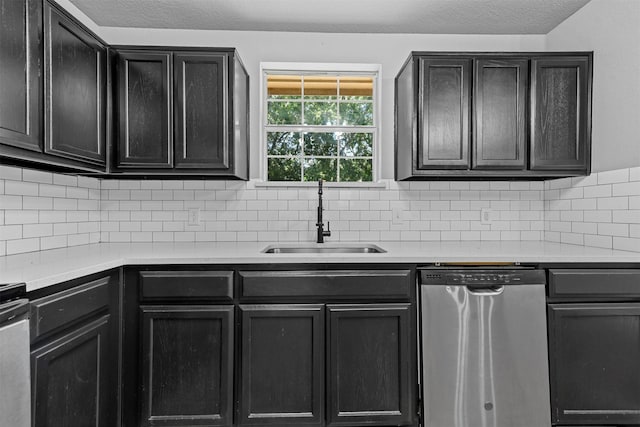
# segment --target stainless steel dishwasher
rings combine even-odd
[[[526,267],[452,268],[435,267],[420,269],[420,294],[422,379],[423,427],[546,427],[551,426],[549,385],[544,271]]]
[[[29,305],[28,300],[20,298],[25,294],[25,284],[0,284],[0,427],[27,427],[31,425],[30,410],[30,372],[29,311]]]

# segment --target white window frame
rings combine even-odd
[[[261,82],[260,87],[260,145],[261,149],[260,162],[260,177],[262,185],[271,186],[316,186],[316,182],[290,181],[268,181],[266,113],[267,113],[267,75],[272,74],[311,74],[318,75],[349,74],[373,77],[373,107],[374,121],[372,155],[372,182],[325,182],[330,186],[348,187],[375,186],[380,182],[381,161],[380,157],[381,119],[381,91],[382,69],[381,64],[346,63],[311,63],[281,62],[260,62],[260,69]]]

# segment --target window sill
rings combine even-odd
[[[308,188],[317,187],[318,185],[317,181],[305,182],[280,182],[256,180],[249,181],[249,186],[252,186],[256,188],[283,187]],[[385,179],[384,181],[372,182],[323,182],[323,187],[332,188],[373,188],[384,189],[388,188],[388,183]]]

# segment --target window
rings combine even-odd
[[[267,181],[278,181],[299,182],[323,180],[330,182],[373,182],[376,174],[375,160],[378,128],[376,89],[379,66],[373,65],[290,64],[286,67],[281,64],[263,64],[263,111],[262,124]]]

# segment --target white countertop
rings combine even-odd
[[[278,263],[416,263],[425,264],[437,262],[497,262],[546,263],[551,262],[640,263],[640,253],[545,242],[520,242],[461,241],[457,242],[372,242],[388,252],[379,254],[348,254],[342,253],[320,254],[265,254],[260,252],[269,244],[261,242],[145,243],[103,243],[0,257],[0,283],[25,282],[29,291],[124,265],[203,264]]]

